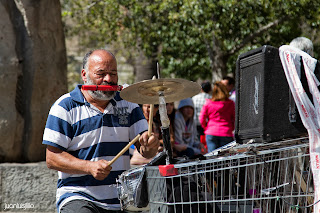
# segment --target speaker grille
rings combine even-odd
[[[282,66],[277,48],[266,45],[264,46],[240,55],[237,62],[236,81],[237,98],[236,99],[236,114],[235,131],[236,141],[241,142],[252,139],[267,142],[304,135],[306,134],[306,130],[302,124],[300,117],[295,123],[291,123],[288,116],[289,110],[289,88]]]
[[[260,53],[240,60],[240,82],[241,82],[239,90],[241,99],[239,99],[241,106],[239,109],[239,118],[240,130],[243,131],[243,134],[250,134],[251,136],[255,136],[261,132],[261,127],[263,122],[261,117],[258,116],[263,112],[259,112],[259,105],[262,104],[263,100],[262,98],[263,96],[261,88],[263,83],[262,81],[263,77],[260,71],[263,67],[262,53]]]

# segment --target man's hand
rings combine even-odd
[[[103,160],[96,161],[94,162],[90,161],[90,163],[88,165],[89,172],[95,179],[99,180],[103,180],[109,175],[112,168],[109,164],[109,162],[105,160],[101,159]]]
[[[158,139],[152,133],[150,137],[148,136],[148,132],[144,132],[140,137],[139,139],[140,147],[140,153],[143,157],[147,158],[151,158],[155,156],[158,150],[160,143]]]
[[[48,145],[47,147],[46,160],[48,168],[71,174],[87,174],[92,175],[95,179],[99,180],[103,180],[109,175],[112,168],[109,164],[109,162],[105,160],[100,160],[95,162],[86,160],[79,159],[64,151],[58,148]]]

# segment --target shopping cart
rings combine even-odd
[[[253,144],[237,145],[219,152],[205,160],[201,160],[178,164],[159,166],[150,166],[146,168],[146,174],[149,197],[150,213],[163,213],[172,212],[176,213],[185,212],[199,212],[203,213],[216,212],[241,212],[250,213],[273,212],[287,213],[290,212],[312,212],[313,196],[313,183],[309,160],[309,146],[307,138],[301,138],[297,139],[289,140],[265,144]]]

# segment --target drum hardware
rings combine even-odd
[[[141,166],[139,167],[133,168],[122,173],[117,180],[118,195],[122,209],[129,211],[140,211],[149,209],[148,202],[149,204],[148,197],[148,192],[146,184],[145,175],[145,166]]]

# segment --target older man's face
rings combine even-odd
[[[112,55],[105,51],[94,51],[88,60],[88,66],[87,71],[84,78],[85,84],[92,85],[117,85],[118,80],[117,65],[115,58]],[[116,93],[116,91],[90,91],[90,93],[93,97],[93,98],[101,100],[109,100],[113,98]]]

